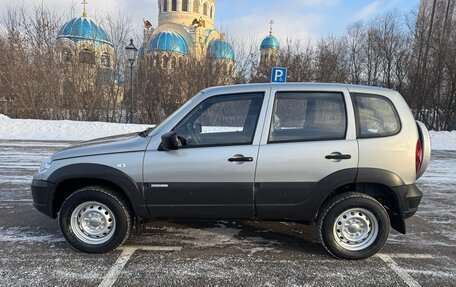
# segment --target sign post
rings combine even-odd
[[[272,69],[271,78],[271,82],[274,83],[283,83],[287,82],[287,68],[283,68],[275,67]]]

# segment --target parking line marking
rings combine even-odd
[[[103,280],[99,285],[99,287],[109,287],[113,286],[123,269],[126,264],[136,250],[136,248],[128,247],[124,247],[122,253],[106,275],[105,276]]]
[[[401,253],[397,253],[395,254],[387,254],[389,255],[384,254],[384,255],[389,256],[393,258],[406,259],[429,259],[440,258],[443,256],[436,256],[429,254],[413,254]]]
[[[112,287],[117,280],[126,264],[129,260],[136,250],[151,251],[162,251],[166,252],[181,251],[183,247],[175,246],[124,246],[119,248],[122,252],[117,260],[103,279],[103,280],[98,287]]]
[[[137,250],[148,251],[162,251],[166,252],[181,251],[182,249],[182,247],[176,246],[124,246],[126,247],[121,247],[120,250],[122,250],[125,248],[133,248]]]
[[[421,285],[416,281],[403,269],[388,255],[384,254],[377,254],[377,258],[378,257],[387,264],[389,268],[390,268],[400,277],[401,277],[404,282],[410,287],[421,287]]]

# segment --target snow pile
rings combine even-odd
[[[444,132],[446,131],[439,132],[431,131],[430,133],[432,148],[434,150],[456,150],[456,131],[448,132]]]
[[[0,115],[0,120],[10,119],[8,116],[1,114]]]
[[[113,123],[93,122],[63,121],[35,120],[9,119],[0,118],[0,140],[4,139],[13,140],[28,140],[51,141],[81,141],[110,136],[142,131],[154,125],[144,125],[122,124]]]

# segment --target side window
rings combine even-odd
[[[269,143],[303,141],[335,140],[344,139],[346,132],[346,112],[343,94],[339,93],[299,92],[280,92],[276,94],[269,138]]]
[[[264,96],[264,93],[251,93],[253,94],[229,95],[218,96],[207,99],[198,106],[180,123],[176,126],[175,130],[183,147],[197,147],[227,145],[235,145],[252,144]]]
[[[390,100],[381,96],[358,94],[354,94],[354,103],[357,122],[357,130],[358,138],[364,138],[383,137],[395,135],[400,131],[401,127],[400,121],[396,110]]]

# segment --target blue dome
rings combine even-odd
[[[104,29],[89,18],[85,17],[79,17],[71,20],[64,24],[58,33],[57,39],[66,38],[71,40],[74,42],[78,42],[82,40],[86,40],[93,41],[98,44],[107,44],[112,46],[108,35]]]
[[[261,44],[261,49],[280,49],[280,45],[278,41],[274,36],[270,35],[263,40]]]
[[[235,54],[233,49],[231,45],[225,41],[220,39],[216,40],[214,40],[210,43],[208,48],[210,57],[218,59],[224,59],[228,60],[235,61]]]
[[[160,32],[154,36],[150,42],[148,47],[148,51],[154,51],[173,52],[185,54],[188,54],[188,46],[186,42],[183,37],[179,34],[175,32],[163,31],[165,32]]]

